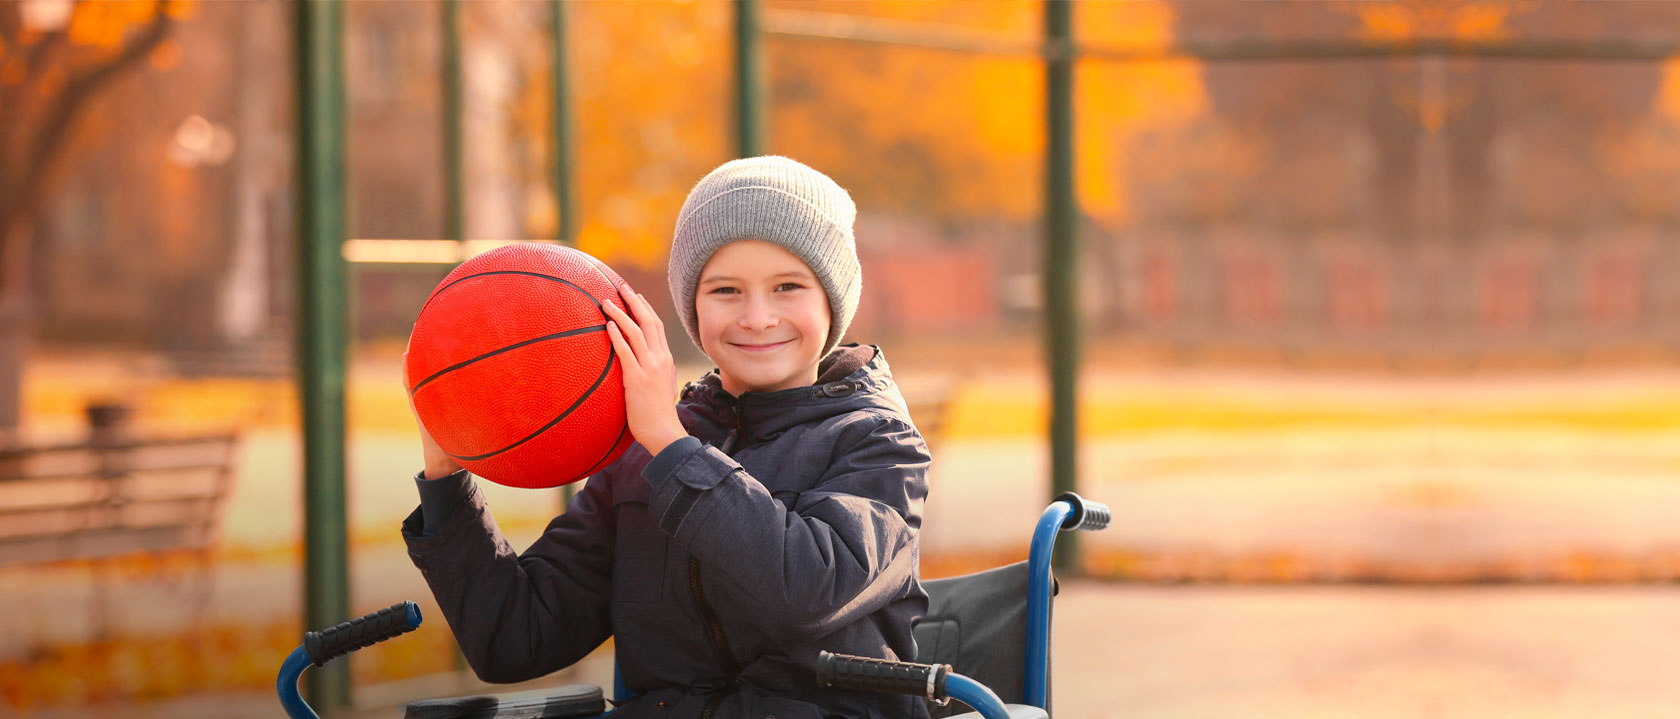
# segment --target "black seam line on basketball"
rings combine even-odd
[[[569,407],[558,416],[531,434],[509,445],[485,454],[472,456],[450,455],[454,459],[466,461],[476,461],[486,459],[508,451],[540,435],[563,420],[585,402],[605,379],[613,366],[614,356],[609,354],[609,360],[603,372],[585,392]]]
[[[595,325],[539,337],[513,344],[470,359],[443,369],[426,378],[414,387],[411,393],[417,393],[419,389],[446,373],[462,368],[496,355],[536,343],[582,334],[601,331],[605,331],[605,325]]]
[[[523,275],[552,280],[562,283],[582,293],[599,307],[601,302],[587,290],[563,278],[535,272],[511,270],[498,270],[477,273],[465,276],[435,290],[423,305],[420,313],[422,314],[432,301],[446,290],[462,282],[473,278],[494,275]]]
[[[590,256],[592,261],[590,264],[605,281],[610,285],[614,285],[614,291],[620,297],[621,303],[628,307],[628,303],[624,296],[620,285],[616,285],[603,269],[604,264]]]
[[[602,456],[600,460],[581,476],[588,477],[596,473],[606,461],[613,451],[623,439],[628,430],[627,423],[618,436]]]
[[[628,429],[628,423],[621,430],[620,434],[615,438],[614,442],[610,444],[605,452],[599,460],[589,468],[589,470],[580,476],[587,477],[593,475],[614,449],[623,438]]]

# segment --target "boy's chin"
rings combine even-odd
[[[730,381],[729,383],[742,388],[742,392],[771,392],[810,384],[812,380],[804,377],[802,373],[793,370],[784,366],[768,367],[737,366],[731,367],[723,367],[719,369]]]
[[[732,374],[733,383],[743,388],[743,392],[760,392],[773,391],[786,383],[788,378],[785,374],[757,372],[737,372]]]

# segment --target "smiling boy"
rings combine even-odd
[[[421,507],[404,522],[404,538],[473,669],[486,681],[511,682],[538,677],[576,662],[612,635],[624,684],[638,696],[614,711],[614,717],[926,718],[928,709],[918,698],[857,693],[817,687],[812,666],[819,651],[913,660],[912,621],[926,612],[927,600],[918,580],[918,540],[930,458],[878,347],[839,344],[856,310],[862,280],[851,226],[856,212],[850,196],[827,176],[787,157],[758,157],[724,163],[694,186],[679,215],[671,249],[668,285],[682,325],[717,368],[679,390],[663,324],[644,297],[623,286],[631,316],[603,302],[612,341],[622,368],[629,426],[638,443],[586,485],[530,548],[516,555],[502,537],[475,485],[422,431]]]

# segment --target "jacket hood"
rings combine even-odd
[[[682,400],[703,417],[727,428],[745,426],[747,444],[771,439],[791,427],[860,410],[876,410],[890,415],[906,423],[911,423],[907,405],[892,375],[890,368],[879,346],[850,343],[836,348],[819,362],[817,384],[771,392],[748,392],[737,398],[722,387],[720,371],[715,368],[683,389]]]

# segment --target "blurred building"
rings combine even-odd
[[[1398,356],[1526,353],[1569,358],[1597,347],[1674,347],[1680,298],[1663,274],[1678,261],[1670,239],[1680,222],[1680,84],[1663,63],[1394,59],[1125,66],[1090,59],[1081,66],[1081,181],[1087,188],[1081,297],[1094,336],[1169,347],[1255,347],[1305,353],[1353,350]],[[154,61],[95,102],[38,234],[40,334],[52,343],[122,343],[165,351],[197,371],[282,371],[289,360],[292,218],[292,66],[287,13],[281,6],[209,3],[177,28],[179,62]],[[853,335],[860,340],[1022,331],[1038,322],[1041,77],[1036,61],[779,38],[770,41],[771,147],[825,168],[858,196],[866,293]],[[662,285],[664,241],[688,185],[729,154],[729,7],[722,3],[647,5],[572,3],[583,245],[642,286]],[[439,15],[434,4],[357,3],[346,6],[351,235],[372,238],[435,238],[444,235]],[[548,181],[546,4],[468,3],[463,13],[468,236],[485,240],[552,237],[556,223]],[[1157,6],[1079,5],[1082,42],[1123,46],[1152,21],[1163,37],[1284,42],[1375,37],[1394,30],[1361,5],[1304,4],[1276,7],[1191,2]],[[1478,20],[1500,38],[1613,41],[1680,24],[1680,7],[1616,3],[1583,10],[1522,4]],[[360,339],[400,338],[445,265],[358,265],[352,270],[354,327]],[[836,11],[980,27],[1031,39],[1038,30],[1033,4],[857,2]]]

